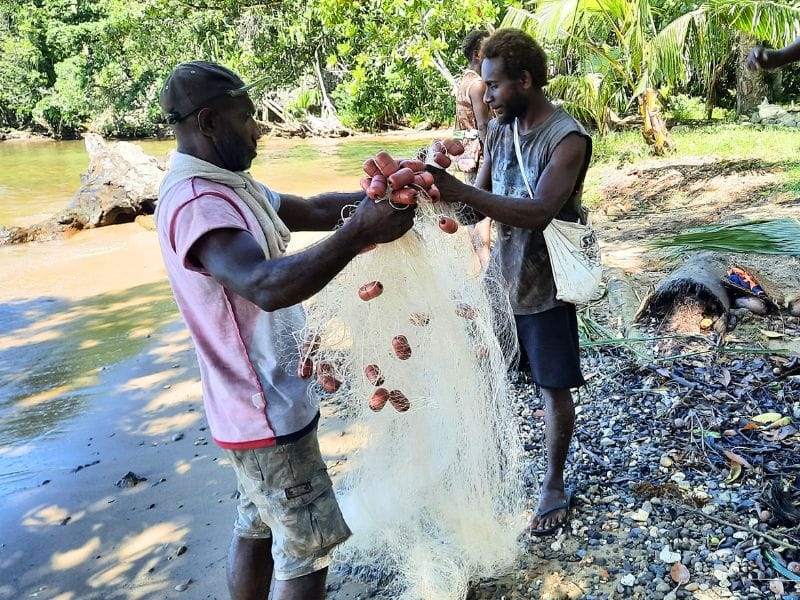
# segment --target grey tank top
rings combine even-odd
[[[492,261],[499,267],[509,286],[509,296],[513,312],[520,315],[540,313],[565,303],[556,299],[555,285],[545,242],[542,232],[497,223],[497,237],[492,252]],[[591,156],[591,138],[580,124],[560,107],[542,124],[520,136],[520,148],[530,186],[535,191],[539,179],[559,143],[568,135],[576,133],[586,138],[588,144],[586,156],[573,193],[556,216],[557,219],[576,222],[580,219],[583,183]],[[512,124],[501,124],[497,118],[489,122],[486,143],[492,161],[491,176],[492,192],[499,195],[530,198],[521,173],[514,146]]]

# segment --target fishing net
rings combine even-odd
[[[338,558],[353,566],[363,565],[389,583],[383,593],[407,600],[463,600],[473,579],[498,575],[511,567],[519,549],[517,539],[526,524],[522,517],[525,501],[517,418],[506,385],[506,374],[517,349],[513,317],[501,279],[490,271],[482,272],[465,226],[448,235],[438,225],[441,214],[456,217],[443,204],[419,203],[413,229],[402,238],[356,257],[316,298],[308,308],[307,328],[300,338],[306,340],[304,358],[312,359],[321,384],[342,404],[348,432],[356,432],[358,450],[348,457],[348,469],[336,493],[354,536],[338,550]]]

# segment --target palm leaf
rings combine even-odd
[[[521,8],[510,6],[507,10],[505,15],[498,28],[511,28],[522,29],[530,32],[531,30],[534,19],[534,14]]]
[[[699,249],[727,252],[800,256],[800,221],[794,217],[770,220],[756,220],[730,224],[719,224],[693,228],[671,237],[653,240],[650,245],[654,247],[677,247],[682,251]]]
[[[720,20],[730,26],[776,46],[784,46],[800,35],[800,6],[783,2],[759,0],[711,0],[708,4],[709,11],[720,16]]]

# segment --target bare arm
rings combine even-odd
[[[482,190],[491,191],[491,179],[492,159],[488,148],[484,143],[483,150],[483,159],[480,164],[474,187]]]
[[[342,209],[349,205],[358,205],[364,196],[363,192],[353,192],[351,193],[327,193],[314,196],[307,199],[289,194],[280,194],[281,202],[278,214],[290,231],[332,231],[342,218]]]
[[[477,80],[469,87],[469,95],[473,111],[476,121],[476,125],[482,145],[485,144],[488,123],[490,119],[489,110],[483,99],[486,87],[486,85],[483,80]]]
[[[791,43],[782,49],[776,50],[769,50],[759,47],[754,48],[750,53],[747,59],[747,65],[748,69],[753,70],[774,69],[800,60],[800,36]]]
[[[466,185],[443,170],[432,167],[427,167],[434,175],[444,201],[461,201],[501,223],[530,230],[544,230],[573,193],[579,176],[583,168],[587,150],[587,141],[579,134],[569,134],[556,148],[549,163],[540,177],[532,199],[501,196],[477,188],[484,188],[490,176],[490,159],[481,167],[476,188]]]
[[[227,289],[247,299],[266,311],[272,311],[299,303],[318,292],[362,250],[371,244],[391,241],[403,235],[413,224],[414,210],[396,211],[386,202],[377,203],[364,198],[351,219],[329,237],[309,248],[296,254],[267,259],[262,248],[248,231],[234,229],[219,229],[208,232],[193,245],[189,256]]]

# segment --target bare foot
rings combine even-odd
[[[529,525],[530,531],[533,535],[549,533],[566,523],[569,509],[570,500],[563,487],[557,489],[543,490],[539,503]]]

